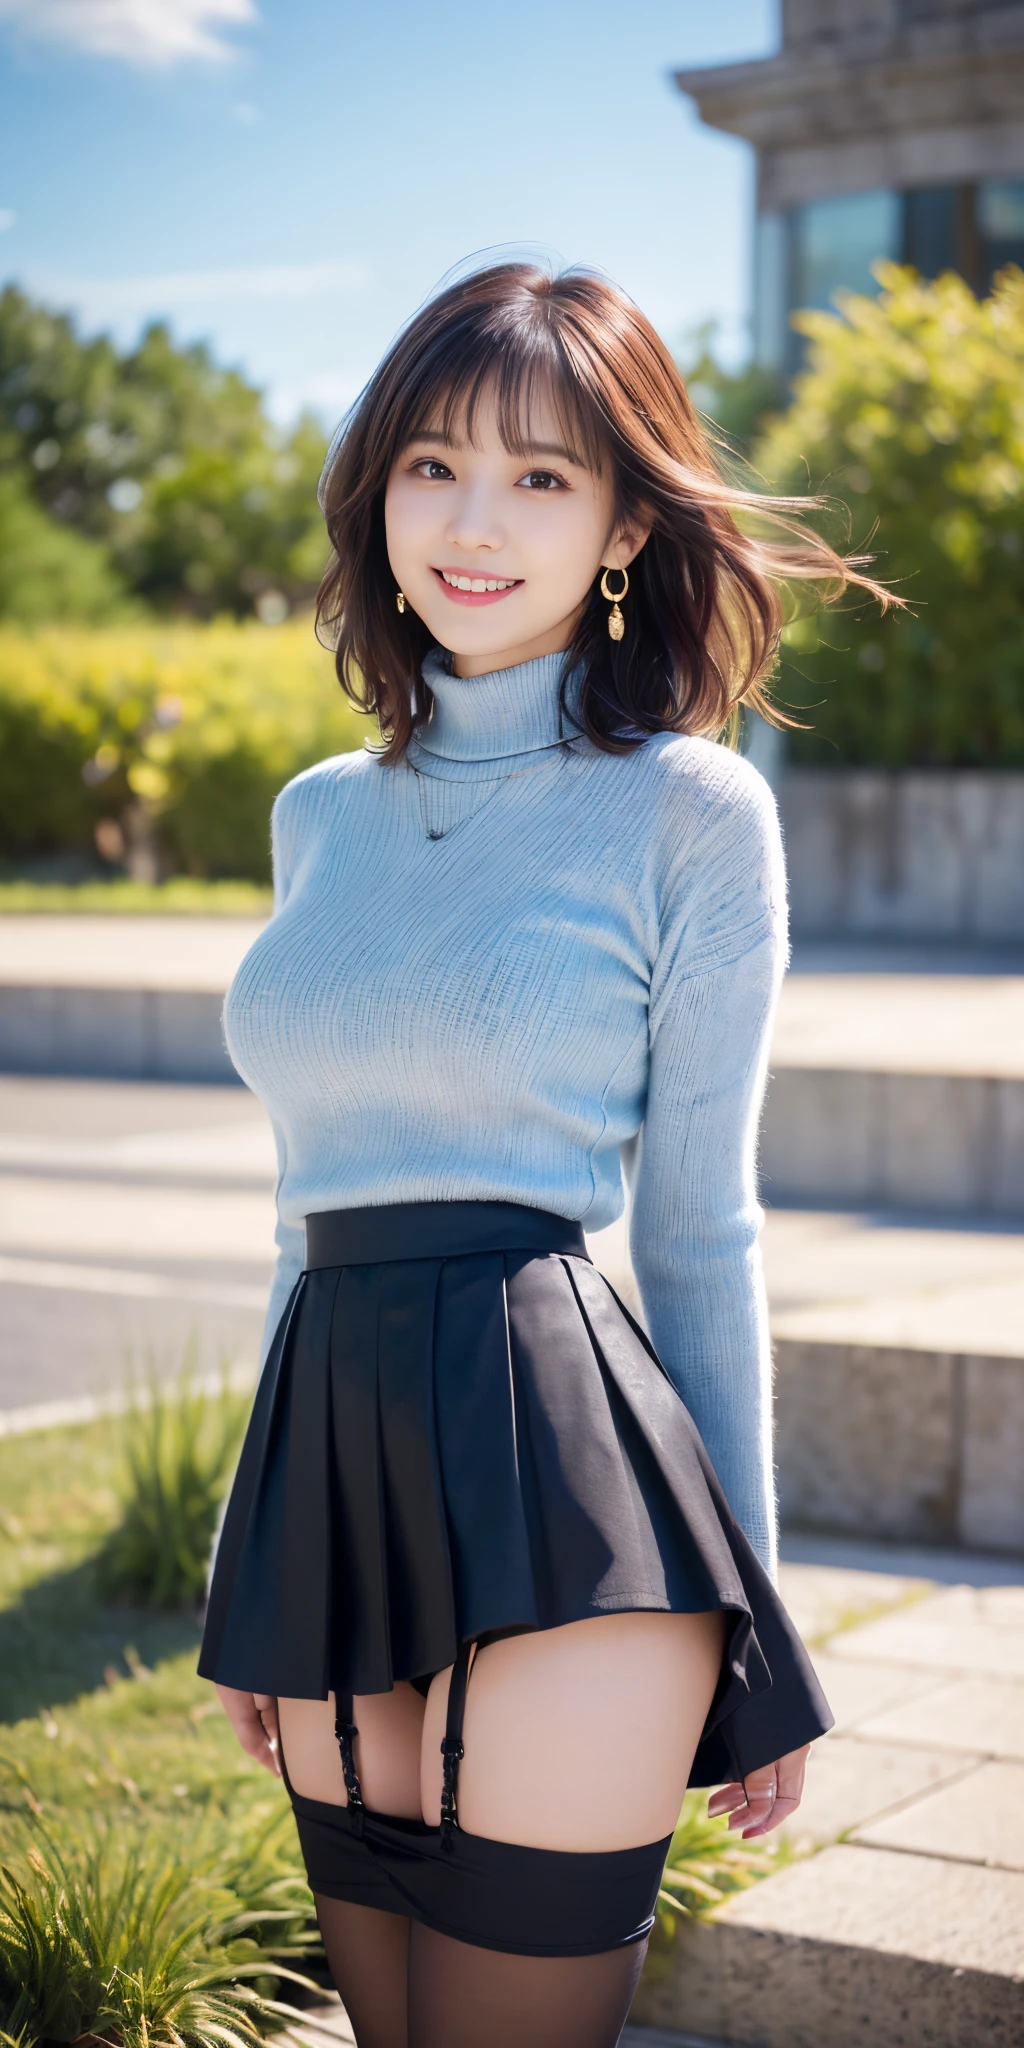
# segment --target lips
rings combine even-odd
[[[441,569],[434,568],[432,572],[439,587],[451,602],[472,608],[498,603],[521,585],[523,579],[471,576],[469,572],[457,568]],[[469,587],[460,587],[454,582],[455,577],[464,585],[468,583]]]

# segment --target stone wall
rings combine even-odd
[[[789,870],[793,929],[797,935],[866,936],[1002,943],[1024,942],[1024,773],[1005,771],[909,771],[789,769],[781,776],[778,791]]]

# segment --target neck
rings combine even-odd
[[[451,673],[448,656],[440,649],[433,649],[423,664],[423,677],[433,696],[431,718],[415,735],[414,748],[416,755],[499,768],[524,756],[539,755],[573,737],[577,727],[561,712],[560,693],[565,663],[563,651],[555,651],[484,674],[465,677]]]

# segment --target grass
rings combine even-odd
[[[8,2041],[77,2041],[86,2035],[110,2037],[126,2047],[246,2048],[289,2024],[295,2012],[271,1995],[284,1983],[312,1990],[312,1983],[293,1967],[312,1943],[300,1881],[264,1870],[266,1839],[249,1842],[245,1871],[239,1871],[238,1851],[189,1843],[187,1853],[152,1834],[132,1836],[108,1826],[64,1829],[64,1840],[41,1824],[24,1873],[0,1868],[0,2011]]]
[[[680,1818],[672,1838],[656,1909],[658,1935],[670,1939],[680,1915],[699,1916],[710,1912],[739,1890],[745,1889],[787,1860],[784,1846],[775,1841],[751,1845],[729,1831],[727,1817],[713,1818],[708,1816],[706,1792],[687,1792]]]
[[[106,1595],[102,1567],[115,1531],[124,1526],[124,1423],[108,1420],[0,1441],[0,1862],[7,1872],[0,1885],[0,2031],[28,2043],[102,2032],[132,2048],[179,2040],[191,2048],[257,2041],[284,2023],[273,2013],[274,1987],[320,1953],[286,1793],[238,1747],[212,1689],[194,1673],[200,1628],[195,1606],[173,1613]],[[48,2005],[65,1979],[70,1987],[66,2023]],[[16,2003],[24,1982],[33,1987],[27,2008]]]
[[[205,1429],[209,1471],[227,1410],[198,1416],[194,1391],[174,1418],[166,1398],[123,1418],[0,1440],[0,2018],[0,2043],[32,2044],[98,2035],[129,2048],[250,2048],[284,2024],[279,1996],[301,1997],[288,1972],[322,1976],[318,1939],[285,1789],[242,1753],[209,1685],[195,1675],[200,1625],[195,1607],[160,1609],[138,1595],[161,1593],[160,1583],[143,1573],[132,1599],[112,1600],[105,1567],[140,1498],[151,1501],[155,1446],[162,1508],[194,1533],[195,1523],[169,1500],[172,1472],[186,1474],[186,1505],[195,1475],[195,1444]],[[740,1844],[707,1815],[705,1794],[689,1794],[671,1849],[659,1907],[653,1968],[668,1950],[678,1915],[705,1913],[735,1890],[778,1867],[772,1851]]]
[[[251,1389],[233,1388],[225,1371],[219,1391],[212,1393],[195,1380],[195,1345],[190,1345],[184,1369],[170,1384],[150,1374],[149,1384],[137,1389],[122,1422],[123,1466],[120,1483],[120,1520],[110,1535],[99,1560],[99,1586],[103,1595],[130,1598],[152,1607],[172,1610],[199,1603],[203,1596],[217,1519],[251,1408]]]
[[[90,1424],[0,1440],[0,1761],[0,1849],[8,1840],[13,1818],[30,1810],[26,1786],[48,1816],[87,1809],[137,1824],[143,1812],[170,1815],[288,1810],[285,1792],[241,1752],[209,1686],[194,1674],[200,1629],[197,1611],[162,1612],[137,1601],[111,1601],[102,1591],[101,1562],[121,1515],[122,1444],[119,1420],[103,1419]]]
[[[222,916],[269,916],[273,901],[271,888],[244,881],[204,881],[187,877],[175,877],[161,884],[141,884],[122,878],[74,884],[56,884],[16,880],[0,881],[0,914],[99,913],[127,915],[158,914]]]
[[[4,1742],[4,1726],[106,1691],[131,1670],[124,1651],[146,1668],[174,1660],[195,1645],[198,1627],[194,1615],[163,1615],[139,1605],[104,1602],[99,1588],[99,1561],[104,1546],[121,1519],[120,1492],[123,1455],[119,1423],[105,1418],[83,1427],[0,1439],[0,1752]]]

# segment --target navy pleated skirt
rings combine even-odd
[[[757,1556],[732,1516],[694,1423],[644,1334],[587,1256],[580,1225],[511,1203],[409,1203],[309,1217],[306,1265],[282,1317],[259,1385],[218,1548],[199,1671],[228,1686],[290,1697],[380,1693],[401,1679],[422,1680],[453,1663],[460,1642],[630,1610],[725,1611],[727,1626],[721,1678],[691,1773],[692,1785],[719,1784],[772,1761],[828,1730],[833,1721],[804,1648]]]

